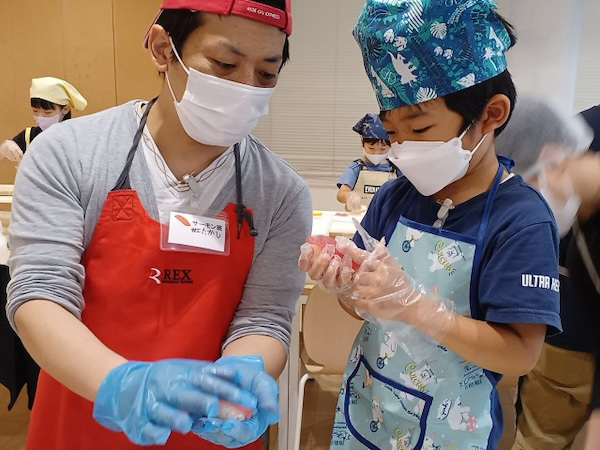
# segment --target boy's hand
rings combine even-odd
[[[405,273],[401,266],[389,253],[384,244],[380,243],[364,262],[356,277],[352,292],[352,297],[355,301],[355,308],[360,315],[367,320],[380,325],[387,331],[393,331],[401,323],[410,325],[420,330],[427,329],[427,334],[437,341],[441,340],[452,325],[454,320],[453,304],[450,300],[438,298],[437,293],[428,291]]]
[[[346,203],[346,208],[349,212],[356,213],[361,211],[362,206],[361,199],[361,195],[356,192],[352,191],[347,194]]]
[[[312,280],[316,282],[320,287],[327,291],[340,295],[348,294],[351,290],[354,282],[354,276],[355,272],[352,266],[353,262],[360,264],[366,259],[369,253],[359,248],[350,239],[338,237],[336,240],[336,246],[332,245],[326,245],[322,250],[317,246],[310,244],[304,244],[301,248],[301,255],[299,259],[299,268],[308,274]]]

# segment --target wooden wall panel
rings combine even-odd
[[[34,125],[29,104],[29,90],[32,77],[53,76],[65,79],[73,83],[89,101],[88,114],[114,105],[116,100],[112,0],[0,0],[0,50],[6,57],[5,63],[0,66],[0,101],[3,106],[0,122],[0,140],[10,139],[26,127]],[[0,183],[12,183],[15,175],[14,164],[3,160],[0,164]]]
[[[150,99],[159,93],[162,81],[151,62],[149,52],[142,45],[143,38],[159,9],[161,0],[113,0],[114,12],[115,57],[116,73],[116,84],[117,100],[119,104],[137,98]]]
[[[42,2],[34,0],[3,0],[0,18],[0,27],[7,38],[1,45],[7,45],[9,57],[4,65],[2,80],[0,99],[8,98],[9,103],[4,103],[3,115],[0,127],[0,140],[10,139],[26,127],[34,124],[29,103],[29,91],[31,79],[43,73],[58,76],[62,73],[63,63],[62,38],[62,24],[60,20],[60,0],[49,0]],[[3,160],[0,164],[0,182],[12,182],[16,172],[14,163]],[[54,29],[50,24],[54,21],[58,21],[58,26]]]
[[[87,99],[89,104],[84,114],[89,114],[103,110],[115,105],[116,99],[113,26],[113,15],[112,0],[62,0],[62,14],[64,34],[63,52],[65,61],[64,72],[65,78],[77,87]]]
[[[13,61],[15,49],[13,44],[14,40],[12,34],[11,20],[12,14],[12,6],[10,0],[2,0],[2,5],[0,8],[0,54],[4,56],[4,63],[0,65],[0,104],[3,105],[0,114],[0,141],[15,135],[17,130],[15,127],[14,117],[18,114],[17,95],[15,87],[15,74]]]

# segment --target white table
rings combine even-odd
[[[278,426],[278,450],[293,450],[294,442],[300,373],[300,336],[302,307],[306,303],[310,289],[310,281],[307,279],[307,284],[297,304],[296,311],[292,324],[289,356],[287,365],[279,379],[281,419]],[[312,235],[318,235],[341,236],[352,237],[356,231],[352,220],[353,216],[360,221],[365,214],[352,214],[334,211],[314,211],[313,216],[313,224]]]

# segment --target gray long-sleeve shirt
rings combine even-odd
[[[92,237],[107,195],[114,187],[122,171],[138,125],[133,102],[100,113],[62,123],[51,128],[37,138],[21,163],[16,180],[9,237],[11,256],[9,263],[12,279],[8,288],[7,316],[14,328],[14,312],[25,302],[36,298],[56,302],[80,319],[85,305],[83,291],[85,272],[81,259]],[[254,260],[245,285],[240,305],[234,317],[224,346],[236,339],[250,335],[270,336],[289,346],[291,322],[296,302],[306,279],[297,267],[300,247],[310,232],[312,213],[310,195],[306,184],[292,168],[268,150],[257,140],[251,137],[244,140],[246,151],[242,161],[244,204],[254,212],[255,226],[259,234],[255,241]],[[159,214],[150,176],[142,151],[138,151],[130,172],[131,185],[138,193],[144,208],[153,219],[159,220]],[[220,211],[230,202],[236,202],[235,178],[233,176],[210,209]]]

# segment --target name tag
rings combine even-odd
[[[175,212],[170,213],[168,240],[168,244],[175,245],[182,245],[211,251],[221,253],[225,253],[226,247],[226,236],[227,230],[226,221],[218,218],[193,215]]]

